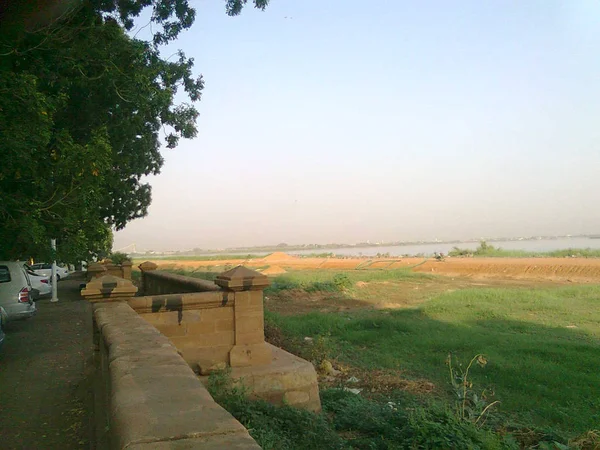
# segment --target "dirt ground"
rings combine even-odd
[[[0,352],[0,449],[59,449],[63,450],[91,448],[91,423],[92,397],[89,383],[93,351],[92,342],[92,316],[89,304],[80,299],[78,287],[81,280],[67,279],[59,283],[59,302],[54,304],[47,299],[37,301],[38,314],[30,319],[11,323],[7,326],[5,343]]]
[[[444,261],[437,261],[433,259],[413,258],[383,259],[349,258],[302,258],[280,253],[275,253],[264,258],[212,261],[174,260],[154,260],[158,265],[189,269],[193,268],[243,265],[256,268],[267,266],[277,266],[277,274],[284,270],[323,269],[338,269],[345,270],[370,269],[410,268],[414,271],[444,275],[488,279],[539,280],[573,282],[600,282],[600,259],[584,258],[448,258]]]

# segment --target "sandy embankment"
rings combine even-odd
[[[154,260],[157,264],[189,268],[213,266],[240,265],[257,268],[267,266],[273,270],[266,269],[268,273],[277,274],[289,270],[316,269],[340,269],[344,270],[365,269],[403,268],[412,267],[413,271],[444,275],[480,278],[496,278],[546,280],[588,282],[600,282],[600,259],[584,258],[448,258],[444,261],[437,261],[432,259],[414,258],[382,259],[348,258],[341,259],[333,258],[301,258],[278,252],[264,258],[210,261],[176,260]]]

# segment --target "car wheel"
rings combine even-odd
[[[61,278],[60,275],[57,274],[56,276],[57,282],[59,282]]]

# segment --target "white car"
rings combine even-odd
[[[14,261],[0,261],[0,305],[6,316],[5,319],[12,320],[31,317],[36,314],[36,305],[33,301],[32,292],[33,291],[29,277],[23,267],[23,263]]]
[[[38,263],[30,266],[32,271],[39,275],[51,277],[52,273],[52,264],[48,263]],[[69,273],[67,269],[58,265],[56,266],[57,274],[57,282],[68,277]]]
[[[51,280],[49,276],[40,275],[35,273],[28,264],[23,264],[23,267],[28,275],[33,289],[37,293],[34,293],[34,299],[38,300],[37,299],[43,296],[50,295],[52,290]]]

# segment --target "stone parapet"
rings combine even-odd
[[[244,427],[215,402],[186,363],[178,354],[174,345],[155,328],[150,325],[125,303],[95,303],[94,310],[96,335],[98,374],[102,381],[96,386],[103,386],[104,403],[107,407],[106,414],[99,414],[107,419],[107,423],[97,427],[100,433],[108,432],[110,436],[100,436],[100,440],[110,442],[110,448],[125,449],[245,449],[260,449]]]
[[[210,281],[185,276],[157,270],[151,266],[145,265],[149,263],[144,263],[139,266],[142,273],[142,291],[143,295],[155,295],[218,291],[220,290],[219,286]]]

